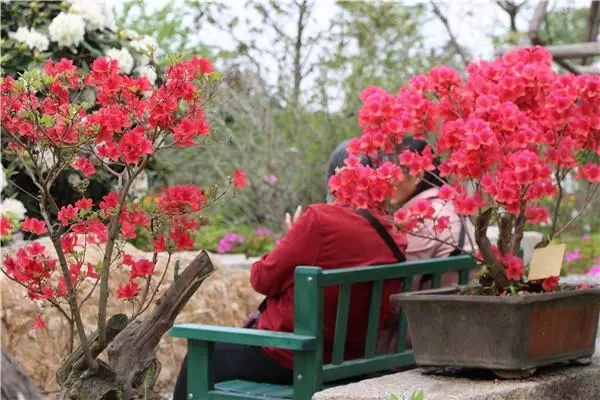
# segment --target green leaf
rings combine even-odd
[[[411,397],[411,400],[423,400],[425,399],[425,395],[423,391],[424,390],[420,390],[420,391],[413,393]]]
[[[54,118],[52,116],[48,115],[42,115],[42,116],[39,121],[41,125],[45,128],[48,128],[54,126],[55,122]]]
[[[213,81],[218,81],[222,80],[223,76],[221,72],[219,71],[214,71],[209,75],[209,79]]]
[[[104,54],[99,50],[91,46],[88,42],[84,40],[85,41],[81,42],[81,46],[88,50],[93,57],[102,57]]]
[[[166,63],[167,67],[174,66],[172,65],[176,64],[181,61],[183,57],[182,57],[181,53],[175,52],[177,53],[174,53],[167,55],[166,59]]]

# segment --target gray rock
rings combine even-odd
[[[210,253],[210,257],[222,266],[234,268],[240,268],[249,269],[253,263],[261,259],[257,257],[252,257],[248,258],[243,254],[220,254]]]
[[[586,366],[551,367],[542,369],[532,378],[519,381],[506,381],[490,379],[469,379],[452,376],[424,375],[420,369],[416,369],[366,380],[348,385],[335,387],[315,394],[312,400],[390,400],[393,393],[400,399],[409,399],[413,393],[423,389],[426,399],[431,400],[587,400],[600,399],[600,340],[598,340],[592,365]]]
[[[592,276],[581,274],[571,274],[573,275],[568,275],[560,278],[560,283],[562,284],[573,285],[586,284],[590,286],[600,286],[600,276]]]

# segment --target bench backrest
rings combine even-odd
[[[295,365],[296,379],[315,380],[320,385],[326,382],[364,375],[388,370],[395,367],[415,364],[412,351],[405,348],[407,333],[406,317],[402,314],[398,320],[397,344],[395,353],[376,355],[381,302],[390,300],[382,298],[384,280],[401,279],[402,291],[411,291],[413,276],[418,275],[433,274],[432,288],[440,288],[442,273],[453,272],[458,274],[460,284],[468,283],[469,271],[475,268],[476,264],[472,257],[468,255],[453,257],[414,261],[387,265],[326,270],[316,267],[298,267],[295,272],[294,289],[295,334],[317,337],[317,350],[311,354],[300,352],[296,354]],[[345,361],[344,356],[352,284],[371,283],[372,287],[369,302],[368,321],[364,357]],[[332,359],[330,364],[323,365],[323,293],[326,286],[339,286],[339,291]]]

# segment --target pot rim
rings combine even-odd
[[[441,288],[395,294],[390,297],[390,301],[400,303],[427,302],[437,302],[441,300],[447,302],[491,303],[520,304],[527,304],[554,300],[573,297],[585,296],[596,297],[600,300],[600,288],[591,288],[568,291],[545,293],[536,293],[525,296],[502,296],[480,295],[460,295],[456,294],[457,288]]]

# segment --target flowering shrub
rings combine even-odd
[[[215,187],[180,185],[166,188],[153,202],[135,201],[131,187],[155,154],[167,148],[193,147],[197,139],[211,133],[203,108],[218,86],[211,63],[207,59],[194,57],[190,60],[170,64],[161,85],[154,89],[147,78],[124,75],[117,61],[101,57],[92,63],[89,73],[80,73],[71,60],[48,61],[42,70],[30,70],[17,80],[7,76],[0,84],[2,134],[7,136],[8,146],[3,152],[19,159],[36,186],[41,218],[25,218],[19,227],[26,232],[49,235],[57,256],[52,256],[45,247],[37,242],[30,243],[4,259],[2,268],[7,276],[25,287],[30,299],[48,303],[58,308],[76,329],[88,366],[93,370],[97,365],[82,325],[80,303],[75,299],[83,281],[91,280],[99,291],[98,330],[100,343],[106,344],[106,309],[108,296],[113,295],[133,303],[132,321],[151,304],[163,279],[153,282],[158,253],[192,249],[194,244],[191,232],[199,228],[198,216],[207,204],[222,196]],[[79,171],[82,180],[78,186],[80,199],[59,207],[51,189],[60,173],[69,167]],[[98,202],[91,201],[87,193],[88,182],[101,171],[114,176],[119,185]],[[145,234],[151,238],[154,255],[151,259],[135,259],[123,250],[124,241]],[[114,295],[108,292],[110,275],[117,267],[129,271],[129,280],[120,283]],[[104,252],[103,263],[95,265],[86,262],[86,252],[95,246]],[[92,108],[80,96],[85,90],[95,90],[97,107]],[[57,214],[56,223],[50,220],[50,211]],[[41,317],[35,326],[45,326]]]
[[[217,246],[217,251],[220,253],[229,253],[236,248],[239,244],[243,244],[245,241],[244,237],[237,234],[233,232],[229,232],[223,236],[219,242]]]
[[[31,67],[40,67],[49,59],[70,58],[77,67],[89,71],[94,58],[105,56],[118,61],[121,72],[146,77],[151,85],[155,85],[162,68],[157,65],[158,44],[152,37],[140,35],[132,30],[119,30],[115,24],[112,9],[102,0],[71,0],[67,1],[42,2],[1,1],[2,22],[1,31],[1,74],[16,77]],[[40,218],[36,199],[29,196],[27,192],[34,190],[35,186],[17,159],[5,154],[1,161],[15,185],[8,188],[5,194],[23,202],[30,216]],[[78,195],[76,187],[82,183],[79,174],[70,166],[62,171],[51,189],[60,206],[75,200]],[[113,176],[100,169],[88,183],[89,195],[95,202],[110,192],[117,183]],[[153,159],[148,163],[147,171],[139,175],[142,185],[135,184],[138,190],[144,186],[144,179],[146,188],[151,184],[164,178],[164,168]],[[91,106],[95,105],[94,91],[88,90],[80,94]],[[45,151],[42,168],[52,165],[54,161],[50,153]],[[53,222],[57,216],[50,210],[50,218]],[[7,144],[3,134],[2,146]]]
[[[492,278],[491,292],[498,294],[509,286],[523,286],[524,266],[518,255],[526,223],[539,224],[558,214],[562,200],[564,179],[572,172],[590,187],[589,193],[594,194],[600,182],[600,113],[600,77],[584,75],[558,75],[551,67],[552,55],[541,47],[516,50],[495,60],[470,63],[467,69],[468,77],[464,80],[451,68],[435,67],[427,74],[414,77],[394,95],[375,87],[366,88],[360,96],[363,104],[358,116],[363,136],[353,139],[348,148],[350,155],[345,166],[328,183],[338,202],[359,208],[384,206],[383,200],[393,192],[394,183],[402,180],[405,175],[434,170],[434,154],[440,157],[439,172],[450,182],[440,189],[440,198],[453,204],[459,214],[473,220],[478,248],[477,258],[485,264],[484,278]],[[422,227],[424,219],[435,220],[436,231],[448,229],[449,221],[439,220],[430,200],[421,200],[409,208],[398,210],[394,215],[397,225],[410,234]],[[406,150],[397,157],[389,156],[406,135],[428,141],[429,145],[422,155]],[[499,223],[500,237],[496,244],[491,244],[485,232],[491,223]],[[567,227],[557,225],[557,218],[553,218],[546,242],[553,240]],[[377,160],[375,168],[361,166],[358,156],[364,152]],[[541,286],[546,290],[554,290],[557,281],[551,278]],[[541,206],[542,199],[554,199],[551,209]]]
[[[600,236],[597,234],[592,235],[586,234],[582,236],[567,236],[562,240],[565,242],[567,250],[564,257],[563,273],[575,273],[579,274],[588,272],[592,275],[595,271],[594,267],[600,266]]]
[[[115,24],[112,10],[107,7],[104,1],[97,0],[72,0],[65,2],[2,2],[3,25],[2,30],[2,73],[13,76],[34,65],[39,65],[49,58],[71,57],[78,67],[88,67],[95,57],[107,56],[118,61],[122,72],[145,76],[153,85],[157,77],[155,69],[149,66],[155,53],[159,50],[157,42],[149,36],[140,36],[136,32],[127,30],[118,32]]]

